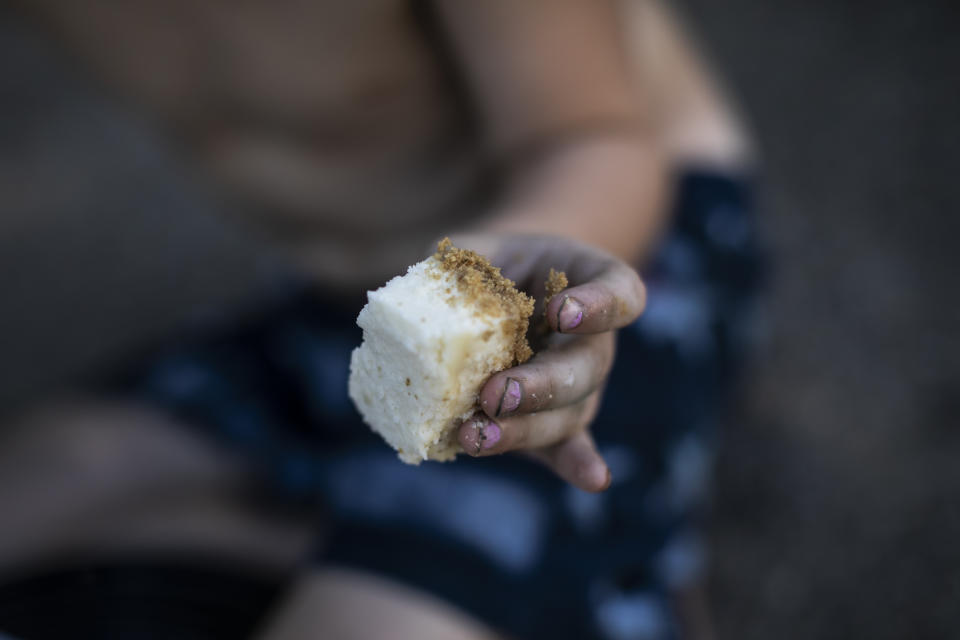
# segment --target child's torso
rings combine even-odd
[[[215,0],[142,0],[129,2],[46,0],[30,3],[29,11],[37,12],[106,85],[152,115],[183,144],[189,156],[234,201],[233,209],[305,262],[321,282],[340,289],[377,285],[425,253],[430,239],[475,214],[483,169],[472,121],[446,73],[445,62],[424,24],[405,0],[222,2]]]

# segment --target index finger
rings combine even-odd
[[[627,326],[635,320],[643,310],[646,300],[646,290],[638,274],[634,269],[619,261],[610,259],[597,274],[582,284],[568,288],[558,293],[547,306],[545,316],[552,329],[558,332],[581,334],[605,332]]]
[[[527,362],[495,374],[484,384],[479,394],[480,408],[491,418],[556,409],[580,401],[599,387],[608,374],[614,360],[615,340],[613,334],[605,333],[576,337],[570,336],[564,344],[556,345],[537,354]]]

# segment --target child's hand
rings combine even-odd
[[[481,410],[459,428],[459,440],[465,451],[473,456],[488,456],[521,449],[545,463],[565,480],[586,491],[602,491],[610,485],[609,469],[597,452],[588,428],[595,415],[615,353],[615,330],[634,322],[645,305],[645,289],[635,269],[599,249],[563,238],[492,233],[461,234],[452,239],[456,245],[478,251],[485,255],[522,289],[542,300],[544,282],[551,268],[566,272],[571,285],[553,298],[547,306],[545,317],[553,332],[530,361],[491,376],[480,392]],[[539,304],[530,324],[535,325],[541,320],[542,308]]]

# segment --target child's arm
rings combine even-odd
[[[638,260],[654,240],[662,218],[663,166],[634,85],[611,4],[597,0],[483,0],[447,0],[438,4],[483,122],[491,151],[509,168],[508,192],[477,232],[456,236],[455,243],[482,251],[504,266],[507,275],[530,286],[539,283],[549,267],[567,270],[572,286],[555,297],[545,314],[555,332],[550,347],[525,364],[492,376],[480,393],[482,411],[461,426],[459,436],[463,449],[476,456],[524,449],[542,460],[566,480],[586,490],[603,490],[611,479],[588,431],[614,357],[614,331],[632,322],[644,307],[644,289],[635,271],[622,261]],[[554,237],[527,236],[523,233],[554,234]]]
[[[662,218],[663,166],[626,54],[623,29],[617,25],[613,7],[608,2],[577,0],[484,0],[448,0],[438,4],[483,122],[491,151],[509,168],[507,195],[485,226],[486,230],[552,233],[571,237],[602,248],[627,261],[639,258],[654,240]]]

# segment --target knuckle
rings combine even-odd
[[[549,406],[553,404],[557,392],[556,383],[557,383],[556,376],[552,375],[547,377],[547,381],[546,388],[541,392],[540,407]]]
[[[530,370],[520,380],[522,391],[521,409],[525,412],[532,412],[540,409],[541,398],[543,394],[541,390],[543,377],[543,371],[540,366]]]
[[[544,364],[537,369],[536,384],[531,385],[530,398],[531,411],[537,411],[548,408],[552,405],[557,391],[556,382],[556,366]]]

